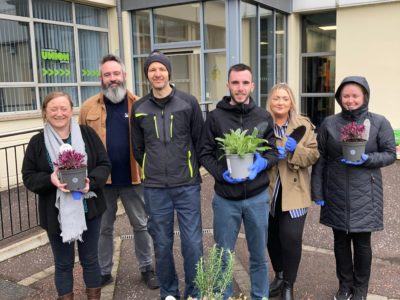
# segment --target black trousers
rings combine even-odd
[[[267,247],[272,265],[275,272],[283,272],[283,279],[293,285],[296,280],[298,270],[301,258],[302,248],[302,237],[306,215],[296,218],[291,218],[290,213],[288,212],[282,212],[281,197],[281,192],[279,191],[275,207],[275,214],[273,218],[271,214],[269,215],[268,238]]]
[[[333,229],[334,237],[334,250],[336,261],[336,271],[340,287],[343,290],[352,291],[358,295],[367,296],[369,280],[370,278],[372,257],[371,240],[371,232],[349,233]],[[351,242],[353,244],[354,254],[352,252]]]

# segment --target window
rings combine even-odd
[[[324,118],[334,113],[335,58],[336,40],[336,12],[327,12],[329,13],[307,15],[302,18],[302,59],[301,66],[302,70],[301,75],[301,109],[302,113],[307,115],[318,128]]]
[[[108,30],[107,9],[94,7],[61,0],[15,0],[1,2],[0,13],[16,16],[11,20],[0,17],[0,113],[31,111],[39,110],[41,102],[47,93],[54,91],[63,91],[70,94],[75,106],[79,106],[86,98],[100,91],[99,79],[99,61],[108,51]],[[32,5],[32,16],[27,8]],[[75,11],[76,20],[72,19]],[[35,58],[32,53],[36,53]]]

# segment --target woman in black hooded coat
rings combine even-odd
[[[371,235],[373,231],[383,230],[383,194],[382,177],[380,168],[392,164],[396,158],[394,132],[389,122],[385,117],[368,111],[370,91],[367,80],[360,76],[351,76],[345,78],[337,89],[335,96],[336,100],[343,110],[339,113],[328,117],[324,120],[319,129],[317,138],[320,155],[318,162],[314,165],[312,173],[312,199],[321,206],[320,222],[332,228],[334,236],[334,249],[336,261],[336,271],[339,282],[339,289],[333,299],[340,300],[352,299],[357,300],[366,299],[370,275],[372,258],[371,241]],[[365,152],[360,161],[352,162],[343,159],[340,138],[340,131],[343,126],[352,122],[363,124],[368,119],[370,124],[367,144]],[[354,257],[352,252],[351,243],[353,243]]]

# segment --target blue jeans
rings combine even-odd
[[[83,276],[85,284],[87,288],[96,288],[100,287],[101,280],[99,263],[98,262],[98,245],[101,217],[98,217],[87,222],[87,231],[84,231],[82,236],[83,242],[78,242],[78,250],[80,262],[83,270]],[[54,258],[55,268],[55,273],[54,277],[56,287],[59,297],[73,292],[73,272],[75,256],[75,243],[63,243],[61,235],[55,234],[48,235]]]
[[[160,284],[160,295],[162,299],[170,294],[180,300],[180,295],[178,281],[178,277],[176,272],[173,254],[174,230],[174,211],[176,211],[179,226],[181,242],[181,250],[184,261],[185,285],[184,300],[190,296],[194,297],[198,297],[198,292],[194,285],[194,281],[196,273],[196,265],[203,253],[202,236],[202,228],[200,198],[200,185],[191,185],[171,188],[144,188],[144,194],[146,211],[149,215],[148,226],[148,230],[153,239],[156,263],[156,272],[159,278]]]
[[[215,194],[212,202],[214,216],[213,221],[214,235],[215,241],[219,247],[233,251],[235,246],[240,229],[242,220],[243,220],[249,255],[251,290],[251,299],[269,298],[268,269],[266,254],[266,239],[268,226],[269,198],[267,190],[253,197],[243,200],[228,200]],[[233,283],[224,291],[224,300],[233,295]]]
[[[111,274],[113,264],[112,257],[113,259],[114,241],[113,237],[114,231],[114,225],[116,218],[118,197],[120,198],[133,230],[134,236],[135,254],[138,262],[140,271],[143,272],[147,270],[152,263],[152,259],[151,238],[147,230],[147,216],[145,210],[143,196],[143,189],[142,185],[133,185],[125,187],[114,187],[106,184],[104,192],[107,208],[102,217],[99,244],[99,262],[102,275]]]

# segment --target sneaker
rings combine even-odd
[[[101,275],[101,287],[102,287],[109,284],[113,281],[113,276],[112,278],[111,274],[104,274],[106,275]]]
[[[355,300],[366,300],[367,298],[367,297],[360,294],[356,292],[355,292],[352,298],[350,299]]]
[[[352,293],[349,291],[347,291],[339,290],[334,297],[334,300],[348,300],[352,299]]]
[[[157,276],[154,272],[153,270],[146,270],[145,272],[141,272],[142,277],[145,283],[149,289],[158,289],[160,285],[159,286],[159,281]]]

